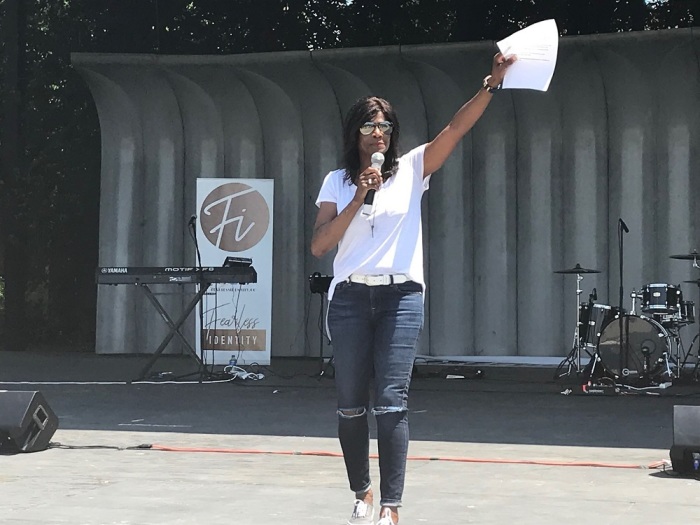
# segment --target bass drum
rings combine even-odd
[[[598,352],[604,368],[614,376],[620,383],[632,384],[642,381],[664,381],[661,375],[666,372],[664,354],[670,355],[671,343],[670,335],[663,326],[653,319],[644,316],[632,315],[624,315],[619,318],[612,320],[603,330],[600,337],[598,348]],[[645,364],[649,367],[645,371]]]

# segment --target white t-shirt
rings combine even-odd
[[[423,178],[424,144],[400,157],[397,172],[384,183],[374,196],[373,211],[369,217],[363,216],[359,210],[338,244],[338,250],[333,264],[334,277],[329,288],[328,297],[330,301],[337,283],[345,280],[352,274],[370,275],[393,274],[406,274],[410,279],[425,286],[423,272],[421,201],[423,193],[428,189],[430,176]],[[318,207],[322,201],[336,203],[338,214],[350,203],[356,192],[355,185],[344,179],[345,169],[332,171],[326,176],[316,201]]]

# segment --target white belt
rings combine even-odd
[[[351,282],[363,284],[370,286],[375,286],[405,283],[410,280],[405,274],[396,274],[374,275],[365,275],[351,274],[348,279]]]

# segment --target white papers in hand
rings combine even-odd
[[[542,91],[547,91],[554,72],[557,56],[559,35],[555,20],[551,19],[536,23],[513,34],[496,43],[500,51],[504,56],[517,55],[517,61],[509,67],[504,78],[502,89],[530,89]]]

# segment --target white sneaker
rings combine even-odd
[[[353,511],[351,517],[347,522],[347,525],[374,525],[373,514],[373,506],[361,500],[355,500]]]
[[[391,512],[387,509],[384,514],[384,516],[380,518],[376,525],[396,525],[393,521],[391,516]]]

